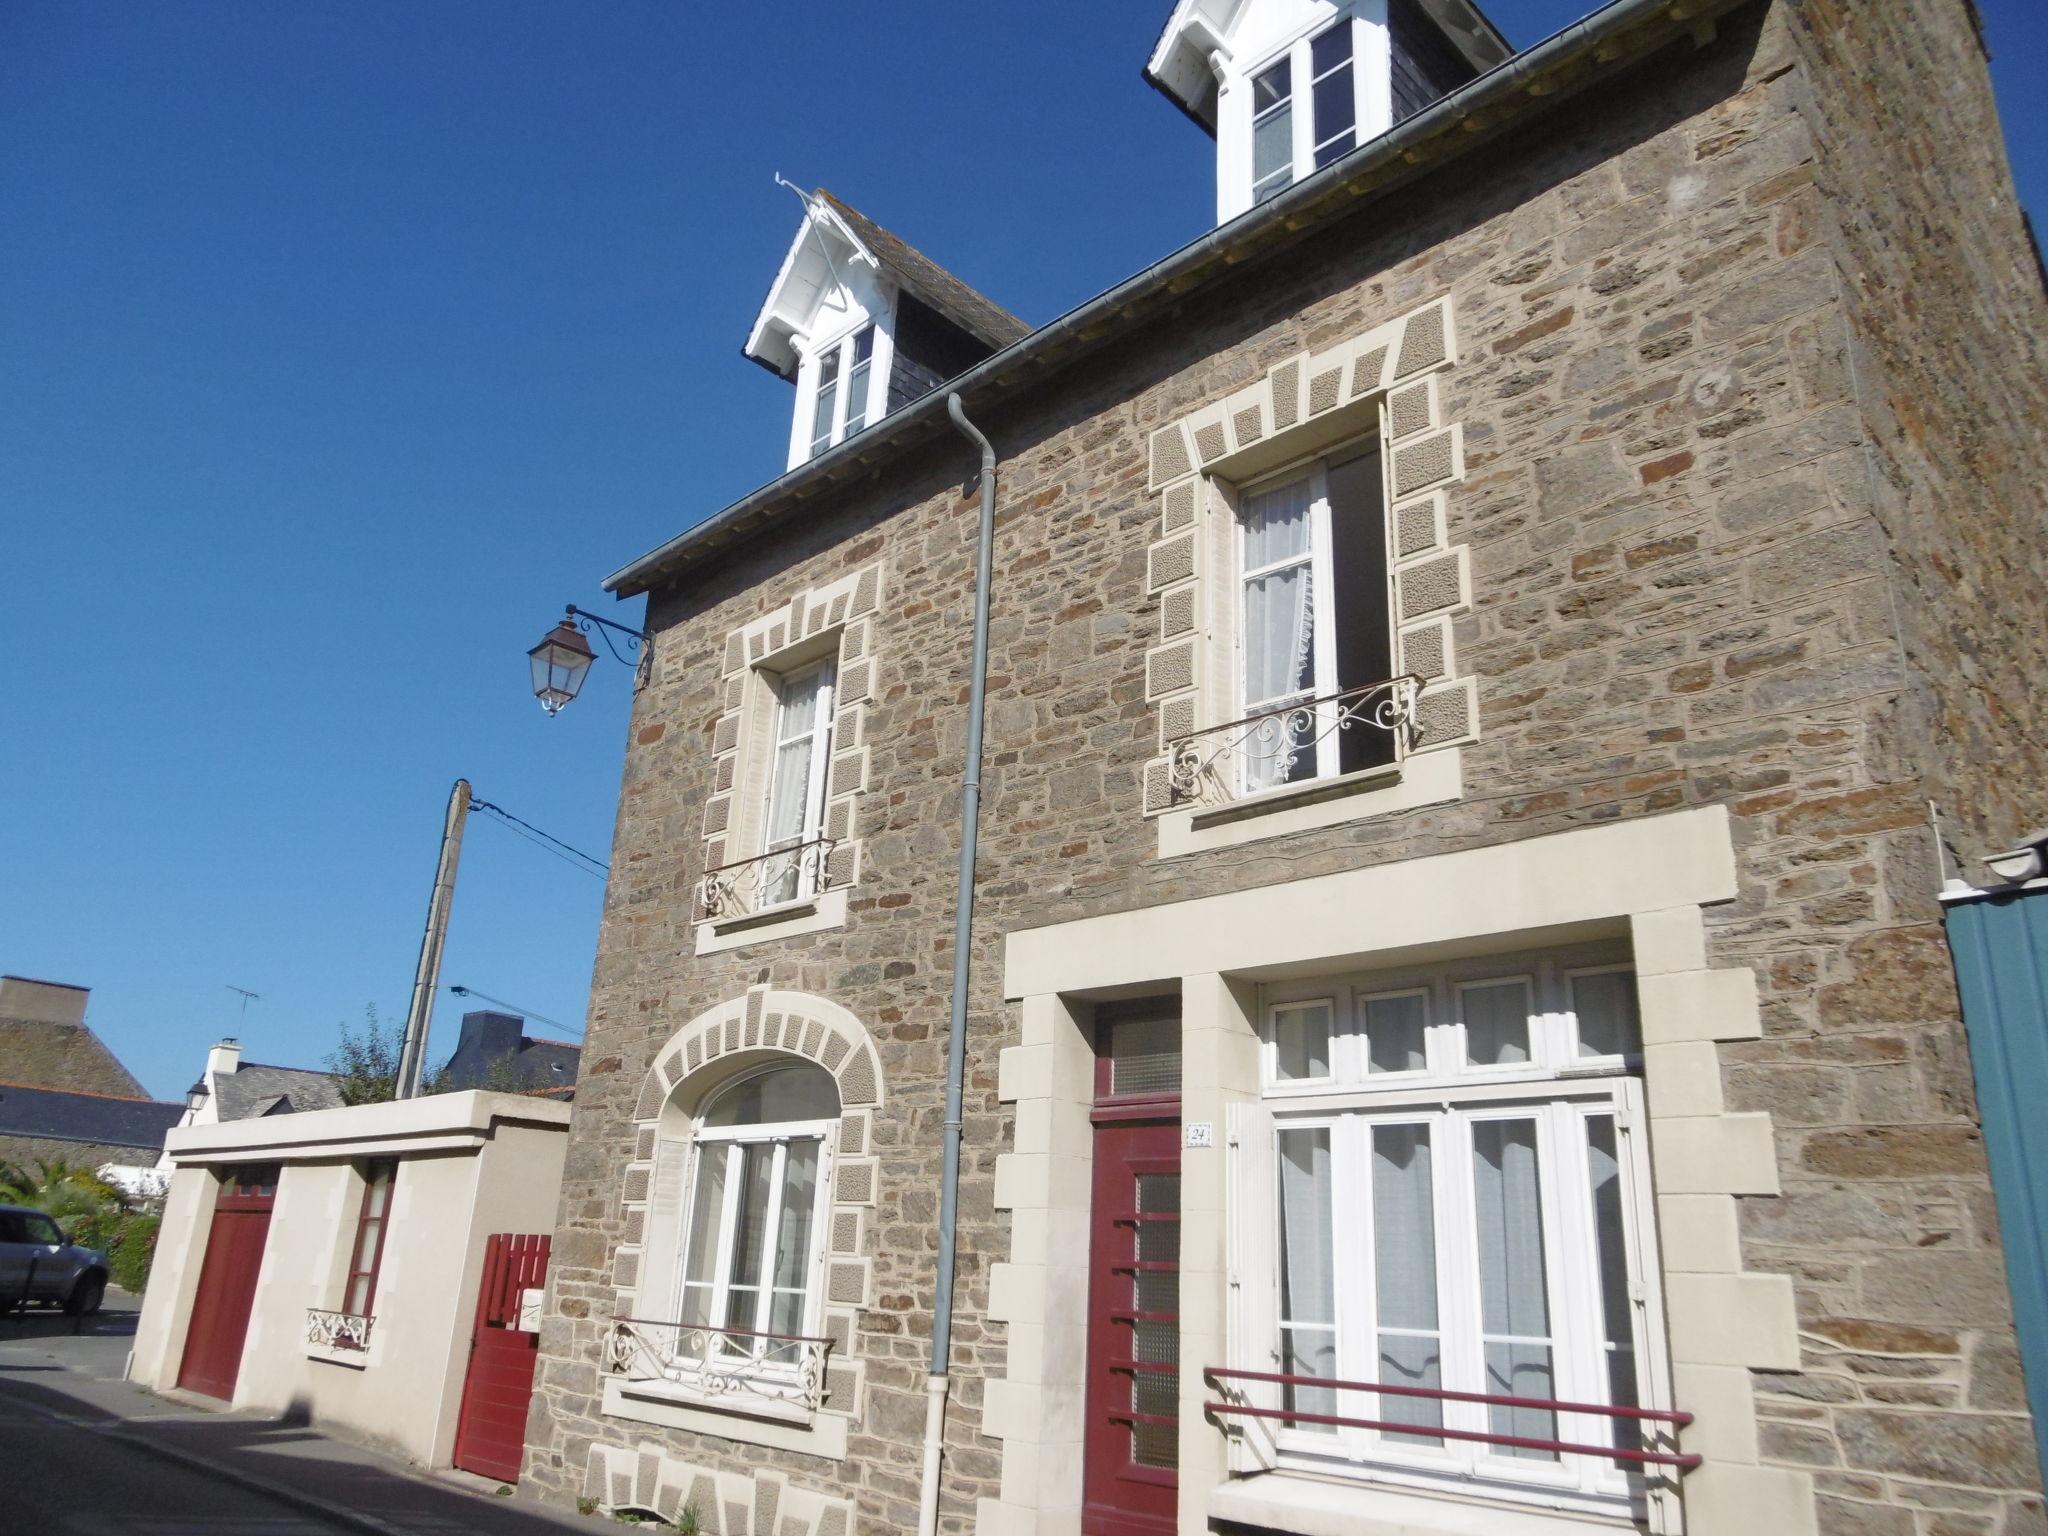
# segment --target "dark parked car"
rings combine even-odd
[[[66,1312],[78,1316],[99,1311],[107,1283],[107,1257],[101,1252],[68,1242],[55,1221],[45,1213],[20,1206],[0,1205],[0,1313],[24,1301],[42,1301],[61,1304]]]

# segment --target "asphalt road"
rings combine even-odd
[[[113,1292],[103,1313],[81,1322],[49,1312],[0,1319],[0,1536],[486,1536],[571,1536],[619,1529],[607,1521],[493,1496],[491,1482],[450,1472],[427,1478],[294,1419],[230,1412],[189,1397],[152,1395],[123,1379],[136,1321],[136,1299]]]
[[[0,1482],[0,1528],[24,1536],[325,1536],[344,1529],[135,1448],[110,1441],[82,1415],[57,1418],[44,1405],[33,1406],[16,1390],[18,1373],[8,1363],[0,1368],[0,1467],[8,1470]]]

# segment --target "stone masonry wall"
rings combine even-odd
[[[958,1309],[943,1528],[962,1532],[999,1475],[998,1447],[978,1434],[982,1380],[1003,1367],[1002,1330],[985,1323],[987,1266],[1010,1246],[991,1183],[1011,1122],[995,1095],[996,1052],[1018,1036],[999,991],[1002,935],[1022,927],[1712,802],[1731,807],[1743,893],[1709,916],[1712,966],[1752,966],[1763,991],[1764,1038],[1723,1048],[1729,1105],[1777,1117],[1784,1195],[1744,1201],[1745,1260],[1798,1281],[1807,1372],[1757,1380],[1768,1462],[1819,1469],[1832,1529],[1969,1536],[2044,1528],[1965,1053],[1943,955],[1924,936],[1932,863],[1922,767],[1900,741],[1898,701],[1910,684],[1857,387],[1807,84],[1783,18],[1755,8],[1512,138],[1187,297],[1175,318],[977,418],[1002,455],[981,868],[962,1177]],[[580,1492],[593,1445],[662,1447],[696,1465],[777,1467],[792,1486],[854,1497],[859,1532],[913,1529],[929,1316],[973,547],[973,459],[964,445],[911,454],[857,493],[818,498],[788,530],[651,605],[655,676],[636,702],[529,1435],[528,1480],[557,1499]],[[1449,540],[1471,547],[1472,606],[1454,622],[1461,669],[1477,677],[1480,723],[1458,802],[1162,863],[1139,783],[1158,738],[1143,667],[1160,622],[1145,570],[1160,511],[1146,484],[1148,435],[1304,351],[1319,351],[1446,295],[1455,309],[1461,363],[1443,377],[1444,418],[1462,422],[1466,477],[1448,495]],[[677,1026],[758,983],[829,997],[866,1023],[890,1091],[871,1128],[873,1302],[854,1341],[867,1389],[843,1464],[600,1417],[597,1377],[638,1087]],[[886,569],[868,716],[862,864],[846,927],[693,959],[690,924],[727,636],[795,586],[818,586],[879,560]]]

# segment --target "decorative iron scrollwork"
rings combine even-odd
[[[745,916],[825,891],[830,885],[830,857],[836,843],[832,838],[821,837],[713,868],[702,877],[698,892],[698,921],[711,921]]]
[[[776,1334],[701,1325],[616,1318],[605,1343],[604,1366],[607,1373],[638,1381],[669,1381],[711,1399],[743,1397],[788,1403],[814,1411],[823,1399],[828,1338]]]
[[[308,1344],[330,1349],[367,1351],[374,1319],[370,1316],[314,1309],[307,1309],[306,1340]]]
[[[1259,791],[1292,782],[1296,765],[1326,739],[1352,729],[1384,731],[1394,739],[1396,760],[1414,743],[1421,678],[1408,675],[1290,704],[1176,738],[1168,746],[1169,791],[1174,805],[1222,805]]]

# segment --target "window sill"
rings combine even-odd
[[[1457,747],[1408,755],[1403,762],[1330,779],[1290,785],[1217,807],[1168,811],[1157,816],[1159,857],[1164,859],[1250,843],[1267,838],[1326,827],[1462,798],[1462,753]]]
[[[371,1347],[366,1349],[308,1343],[305,1350],[307,1358],[359,1370],[366,1370],[372,1363],[372,1352],[375,1348],[374,1337]]]
[[[694,950],[700,956],[778,939],[844,927],[847,919],[848,887],[840,886],[822,893],[758,911],[699,923],[696,927]]]
[[[1210,1491],[1206,1513],[1209,1518],[1297,1536],[1594,1536],[1598,1533],[1636,1533],[1636,1522],[1621,1516],[1536,1509],[1503,1502],[1424,1493],[1350,1480],[1274,1471],[1224,1483]]]
[[[631,1381],[607,1375],[602,1387],[602,1411],[605,1416],[689,1431],[769,1448],[843,1460],[846,1453],[847,1419],[785,1403],[711,1400],[673,1383],[658,1381]]]

